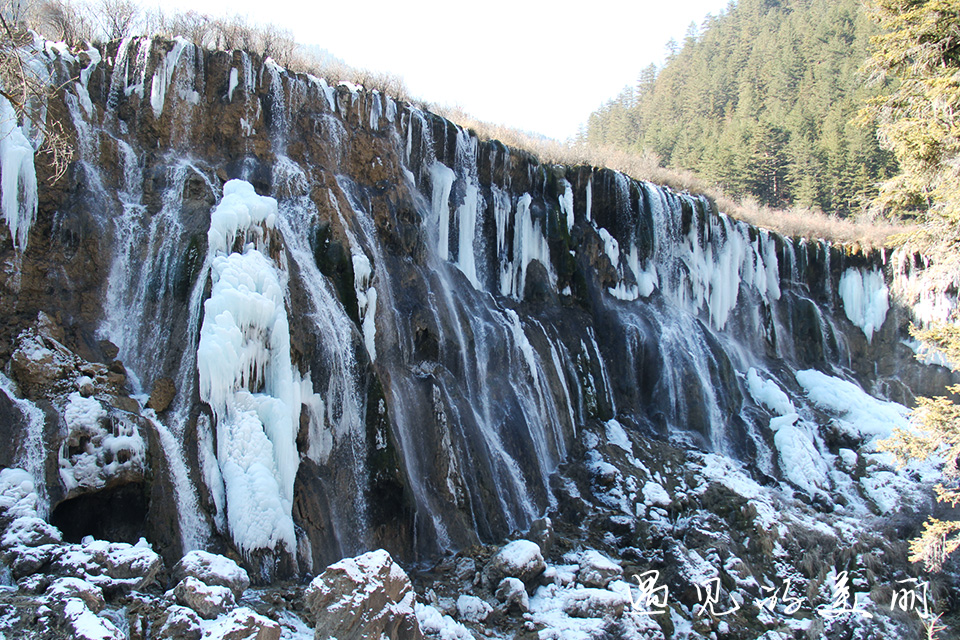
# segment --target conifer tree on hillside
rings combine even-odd
[[[798,205],[842,213],[857,212],[876,195],[876,185],[896,170],[892,155],[879,147],[873,127],[859,127],[851,122],[864,100],[884,90],[883,83],[869,85],[859,69],[867,55],[869,37],[878,30],[861,9],[858,0],[739,0],[718,17],[709,17],[699,29],[689,29],[687,36],[662,67],[643,70],[636,84],[591,115],[583,142],[638,152],[652,151],[666,167],[694,171],[699,177],[722,186],[730,195],[750,195],[771,206]]]
[[[923,248],[941,265],[957,273],[960,244],[960,4],[955,0],[873,0],[872,12],[883,30],[874,40],[874,49],[868,65],[879,75],[893,77],[899,83],[891,94],[871,100],[864,115],[877,121],[882,142],[895,153],[902,171],[884,185],[877,203],[882,207],[914,213],[924,221]],[[897,431],[883,446],[903,458],[925,458],[935,453],[944,459],[944,482],[936,487],[937,500],[956,506],[960,501],[960,405],[945,397],[921,398],[913,415],[918,432]],[[928,569],[938,569],[949,554],[960,548],[960,522],[928,519],[920,536],[911,542],[911,560],[924,563]],[[956,369],[960,369],[960,324],[947,324],[914,331],[917,337],[941,351]],[[960,385],[948,388],[949,393],[960,395]]]

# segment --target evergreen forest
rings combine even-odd
[[[682,44],[669,42],[665,64],[644,68],[636,82],[591,115],[580,139],[590,145],[655,154],[664,167],[690,171],[735,197],[752,197],[768,207],[805,207],[845,216],[863,210],[877,195],[877,185],[898,171],[893,155],[879,146],[875,125],[857,123],[857,116],[864,103],[888,91],[887,83],[871,80],[863,67],[870,53],[870,38],[880,31],[859,0],[738,0],[717,17],[710,16],[698,27],[692,23]]]

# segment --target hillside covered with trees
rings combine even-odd
[[[731,196],[752,196],[765,205],[810,207],[844,215],[860,211],[877,193],[876,185],[897,171],[893,156],[879,147],[875,128],[854,123],[865,101],[886,91],[884,83],[871,83],[861,69],[869,54],[870,38],[879,31],[858,0],[739,0],[717,17],[708,17],[699,28],[692,24],[682,45],[671,42],[664,66],[648,66],[633,85],[592,114],[582,137],[588,144],[656,154],[664,167],[694,171],[700,178],[717,184]]]

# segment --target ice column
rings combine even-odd
[[[227,523],[231,536],[244,554],[259,549],[274,549],[282,544],[293,553],[296,542],[291,514],[294,482],[299,462],[295,441],[300,407],[300,379],[291,362],[289,328],[284,302],[287,277],[268,256],[269,234],[276,220],[277,202],[272,198],[257,195],[249,183],[235,179],[224,186],[224,197],[212,214],[208,233],[212,288],[211,296],[205,303],[197,357],[201,398],[211,406],[216,420],[218,461],[225,488]],[[242,252],[230,252],[236,244],[243,244]]]

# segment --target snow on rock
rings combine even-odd
[[[757,403],[761,404],[778,417],[796,412],[794,405],[786,394],[773,379],[763,380],[756,369],[752,367],[747,371],[747,386],[750,394]]]
[[[11,356],[11,369],[20,386],[20,390],[29,395],[32,387],[34,392],[44,390],[73,367],[74,363],[54,342],[32,330],[26,330],[17,339],[17,348]],[[3,387],[10,387],[6,382]],[[9,392],[8,396],[13,397]]]
[[[213,619],[227,612],[234,607],[236,603],[232,590],[228,587],[215,585],[208,585],[193,576],[187,576],[177,584],[173,591],[178,603],[191,609],[204,619]]]
[[[251,583],[247,572],[234,561],[223,556],[200,550],[193,550],[183,556],[173,569],[174,580],[180,581],[187,577],[193,577],[210,586],[223,586],[229,588],[238,600]]]
[[[873,334],[879,330],[883,324],[889,307],[888,289],[882,271],[874,270],[866,272],[856,268],[848,268],[841,277],[838,286],[838,292],[842,300],[845,314],[852,323],[861,328],[869,343],[872,339]]]
[[[885,470],[875,472],[861,479],[861,483],[867,496],[873,501],[882,514],[891,514],[896,512],[900,506],[901,500],[900,489],[897,474]]]
[[[415,607],[415,614],[422,632],[429,637],[435,637],[441,640],[474,640],[474,636],[467,628],[453,620],[449,615],[444,615],[433,606],[417,603]]]
[[[5,468],[0,471],[0,512],[8,517],[37,517],[38,501],[33,476],[25,470],[16,468]]]
[[[856,471],[859,457],[856,452],[848,448],[840,448],[838,453],[841,463],[846,471],[851,474]]]
[[[854,383],[813,370],[803,370],[796,373],[796,380],[806,391],[809,398],[820,407],[835,413],[838,417],[835,421],[839,429],[849,436],[871,441],[888,437],[895,427],[909,429],[909,409],[898,403],[878,400],[870,396]]]
[[[458,597],[456,605],[459,618],[467,622],[479,623],[484,621],[493,610],[492,606],[482,599],[471,595],[463,594]]]
[[[530,606],[529,599],[526,589],[522,581],[514,577],[506,577],[501,580],[496,589],[495,596],[498,601],[502,602],[507,609],[513,608],[517,608],[522,612],[528,611]]]
[[[34,159],[34,149],[30,141],[24,133],[24,129],[17,124],[18,118],[10,102],[5,97],[0,97],[0,204],[15,247],[21,252],[26,250],[30,230],[36,218],[38,207],[38,195],[37,180]]]
[[[0,541],[0,547],[7,548],[18,546],[34,547],[62,542],[62,536],[59,530],[40,518],[27,516],[22,516],[14,520],[9,524]]]
[[[199,640],[203,634],[201,626],[201,621],[197,614],[189,608],[177,605],[167,607],[166,615],[157,633],[157,639],[162,640]]]
[[[79,598],[93,613],[98,613],[103,609],[105,602],[102,588],[80,579],[71,577],[62,577],[57,579],[47,588],[46,595],[56,601],[60,601],[70,598]]]
[[[93,540],[80,545],[66,545],[58,549],[52,549],[48,546],[37,549],[50,549],[51,558],[49,568],[52,573],[64,576],[80,578],[100,587],[123,591],[141,590],[155,581],[157,575],[162,567],[162,559],[146,544],[113,543],[105,541]]]
[[[669,493],[660,484],[653,480],[649,480],[644,485],[642,489],[645,504],[666,508],[670,507],[672,503]]]
[[[623,570],[617,563],[595,550],[588,550],[581,554],[579,566],[579,582],[588,587],[604,588],[613,580],[621,578],[623,574]]]
[[[491,558],[485,570],[485,577],[489,585],[499,584],[503,578],[508,577],[518,578],[529,587],[540,574],[545,570],[546,566],[540,547],[536,543],[526,540],[515,540],[502,548]]]
[[[98,617],[80,598],[70,597],[63,601],[63,619],[66,626],[77,640],[125,640],[125,636],[113,623],[106,619]]]
[[[615,618],[620,617],[629,603],[628,599],[623,595],[609,590],[596,588],[570,589],[563,599],[563,612],[572,617],[585,618],[603,618],[607,616]]]
[[[277,208],[276,199],[258,196],[250,183],[233,179],[224,185],[224,196],[212,214],[208,233],[211,294],[206,301],[197,352],[200,398],[210,405],[216,418],[217,458],[225,490],[227,523],[232,537],[244,554],[259,549],[274,550],[281,544],[291,553],[297,548],[292,518],[293,486],[299,462],[295,439],[299,426],[301,379],[291,362],[289,326],[285,307],[286,277],[269,256],[269,229],[274,225]],[[240,239],[245,246],[242,253],[228,253]]]
[[[615,419],[611,419],[605,423],[606,438],[609,443],[622,449],[628,454],[632,456],[633,452],[632,444],[626,432],[621,424]]]
[[[60,478],[68,493],[78,489],[98,489],[122,479],[133,479],[142,476],[146,465],[146,446],[136,423],[123,413],[109,414],[95,397],[83,397],[80,392],[72,392],[62,415],[68,431],[59,455]]]
[[[246,607],[240,607],[232,610],[229,614],[222,616],[204,630],[203,640],[236,640],[245,639],[268,640],[279,640],[281,636],[281,628],[279,624],[261,615]],[[317,638],[321,637],[318,633]]]
[[[799,487],[809,493],[813,493],[818,489],[824,489],[829,487],[828,477],[829,467],[805,430],[792,425],[783,425],[776,432],[774,439],[775,444],[780,456],[780,466],[789,480]]]
[[[311,582],[303,598],[316,623],[316,638],[372,637],[377,638],[384,634],[391,638],[419,638],[420,628],[414,610],[415,596],[409,578],[400,566],[395,563],[387,551],[380,549],[352,558],[345,558],[330,566]]]
[[[78,378],[76,382],[77,388],[82,397],[87,398],[94,395],[96,389],[95,388],[93,379],[86,375],[83,375]]]

